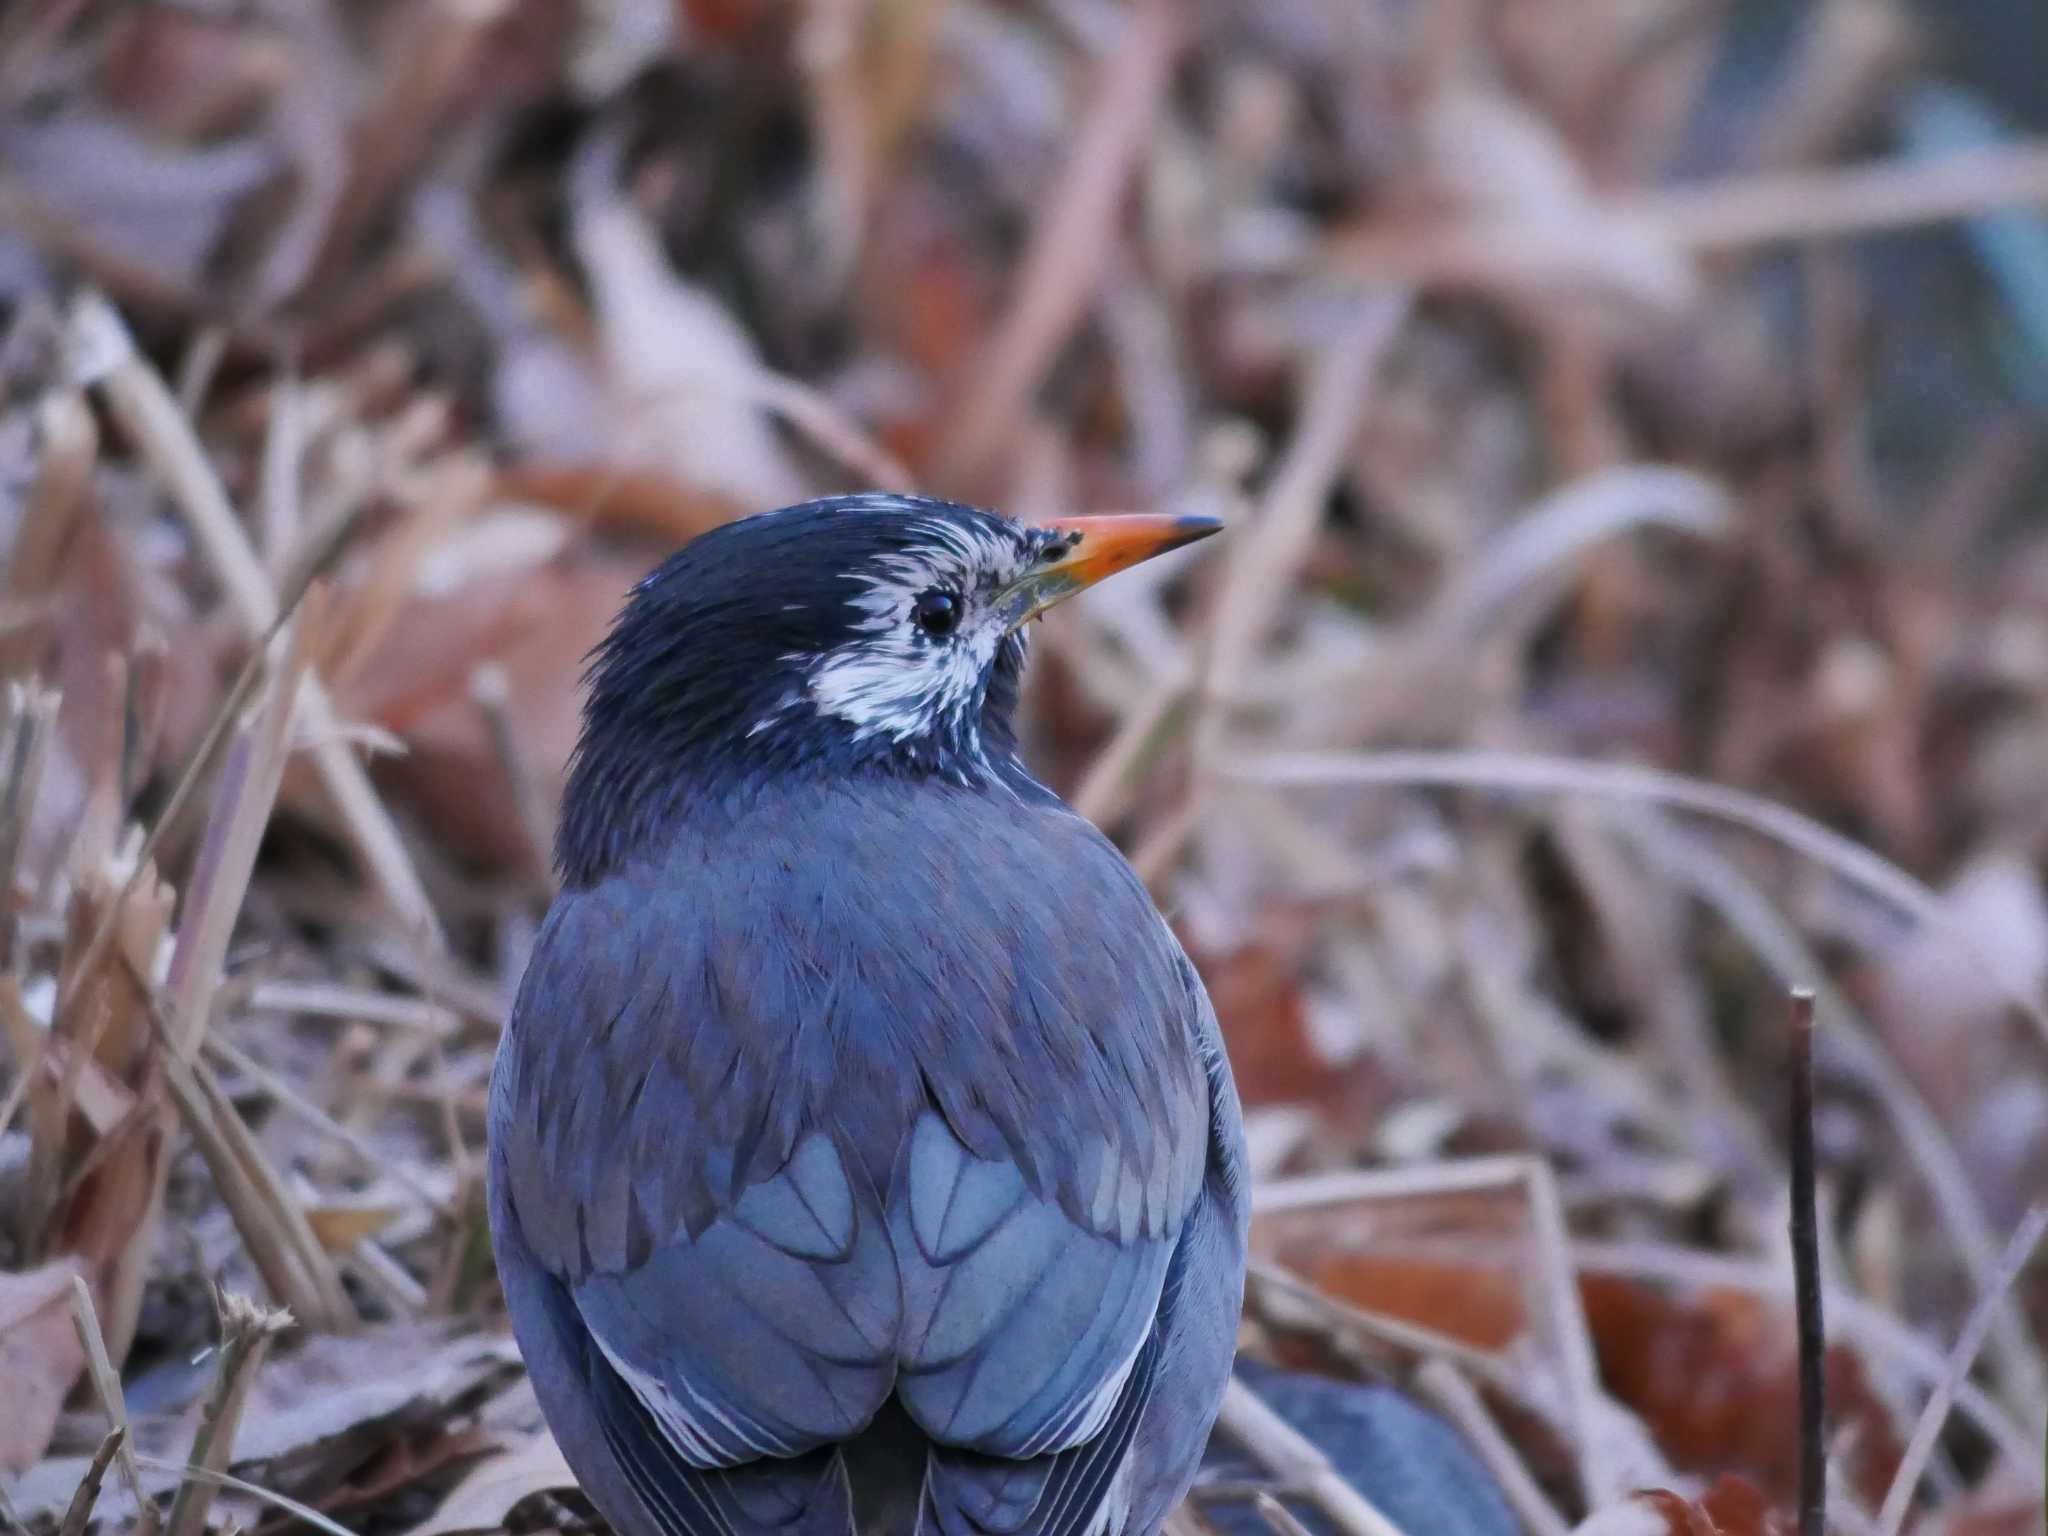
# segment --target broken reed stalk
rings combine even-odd
[[[138,1509],[136,1536],[156,1536],[159,1524],[159,1511],[142,1484],[138,1463],[128,1437],[128,1422],[120,1380],[109,1356],[91,1292],[83,1278],[73,1275],[71,1308],[74,1327],[86,1357],[87,1371],[110,1427],[121,1434],[114,1451],[125,1483]]]
[[[194,1439],[188,1473],[178,1486],[166,1528],[166,1536],[202,1536],[217,1487],[209,1480],[192,1474],[225,1471],[251,1385],[273,1338],[293,1323],[289,1311],[267,1309],[246,1297],[216,1289],[215,1302],[221,1333],[216,1372]]]
[[[1234,1375],[1228,1383],[1216,1427],[1236,1442],[1264,1469],[1283,1483],[1297,1488],[1346,1536],[1404,1536],[1400,1529],[1338,1471],[1323,1453]]]
[[[60,1525],[58,1536],[83,1536],[102,1487],[106,1473],[126,1439],[126,1428],[116,1425],[104,1436],[70,1502]]]
[[[1827,1476],[1825,1385],[1825,1336],[1818,1236],[1814,1133],[1813,1051],[1815,1026],[1815,994],[1799,988],[1791,993],[1793,1059],[1789,1119],[1790,1179],[1790,1239],[1795,1275],[1795,1298],[1798,1346],[1800,1447],[1798,1505],[1799,1536],[1825,1536]]]

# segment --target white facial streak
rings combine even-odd
[[[851,602],[863,614],[853,638],[820,656],[790,658],[807,663],[805,695],[818,711],[851,724],[856,739],[884,736],[905,743],[947,724],[956,728],[969,751],[979,754],[978,706],[983,680],[1008,630],[1005,618],[988,610],[985,597],[1022,575],[1032,558],[1015,538],[933,518],[915,525],[923,547],[882,556],[858,576],[864,588]],[[958,628],[949,636],[933,637],[919,629],[911,614],[919,597],[937,588],[955,594],[966,610]]]

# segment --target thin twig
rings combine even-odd
[[[1258,517],[1229,543],[1229,558],[1216,608],[1208,689],[1219,696],[1232,697],[1249,657],[1296,590],[1296,580],[1325,517],[1329,494],[1364,417],[1374,381],[1411,308],[1410,295],[1398,291],[1358,293],[1340,328],[1318,354],[1303,394],[1298,424],[1260,502]]]
[[[251,1012],[268,1012],[373,1025],[445,1039],[459,1031],[463,1024],[463,1013],[431,1000],[333,982],[274,978],[258,981],[250,991],[247,1006]]]
[[[330,1257],[311,1228],[308,1218],[203,1060],[180,1055],[161,1008],[152,1007],[151,1018],[162,1033],[164,1081],[257,1268],[272,1292],[311,1327],[337,1331],[351,1326],[357,1315]]]
[[[128,1421],[119,1377],[109,1357],[91,1292],[82,1277],[74,1275],[72,1282],[72,1314],[74,1326],[86,1356],[88,1374],[111,1429],[122,1433],[115,1449],[124,1482],[137,1506],[139,1536],[154,1536],[160,1519],[157,1505],[145,1495],[137,1460],[128,1438]]]
[[[1844,881],[1928,925],[1976,944],[1945,911],[1936,892],[1889,860],[1788,806],[1753,794],[1692,777],[1636,765],[1522,753],[1468,750],[1439,752],[1403,751],[1279,753],[1236,758],[1226,770],[1230,778],[1276,787],[1385,786],[1460,788],[1546,794],[1579,794],[1659,804],[1735,824],[1781,844],[1826,867]],[[2001,984],[2048,1042],[2048,1010],[2001,978]]]
[[[1262,1215],[1370,1201],[1388,1201],[1510,1191],[1523,1179],[1527,1159],[1518,1155],[1498,1155],[1425,1166],[1346,1170],[1271,1181],[1254,1189],[1254,1211]]]
[[[239,733],[217,789],[193,874],[189,879],[165,985],[179,1053],[190,1057],[203,1039],[231,935],[244,901],[264,831],[268,825],[290,753],[294,707],[301,697],[313,650],[323,630],[324,601],[310,602],[295,624],[259,716]]]
[[[1799,1378],[1800,1464],[1798,1510],[1800,1536],[1824,1536],[1826,1515],[1825,1342],[1817,1213],[1814,1134],[1814,1071],[1815,996],[1802,988],[1791,993],[1793,1052],[1788,1138],[1790,1153],[1790,1238],[1795,1277]]]
[[[148,829],[121,886],[104,908],[71,973],[74,979],[91,974],[114,931],[121,912],[146,872],[153,869],[155,856],[164,838],[196,797],[208,767],[239,721],[243,708],[268,670],[271,644],[296,615],[348,531],[346,522],[334,528],[331,542],[312,552],[287,584],[274,622],[252,645],[238,673],[219,702],[206,729],[184,765],[160,813]],[[72,1001],[68,987],[60,994],[56,1012],[62,1014]]]
[[[291,1313],[265,1308],[245,1297],[216,1290],[215,1299],[221,1335],[213,1384],[203,1408],[190,1455],[190,1466],[175,1494],[166,1528],[166,1536],[203,1536],[216,1485],[193,1474],[225,1471],[252,1383],[273,1336],[292,1325]]]
[[[1946,1373],[1919,1417],[1879,1512],[1877,1524],[1879,1536],[1900,1536],[1922,1474],[1933,1452],[1959,1388],[1967,1378],[1997,1315],[2004,1297],[2048,1231],[2048,1204],[2033,1206],[2001,1254],[1993,1286],[1980,1296],[1948,1357]]]
[[[550,891],[552,862],[551,815],[513,717],[509,681],[501,663],[487,662],[474,668],[469,679],[469,693],[481,714],[512,801],[533,877],[544,897]]]

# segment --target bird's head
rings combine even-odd
[[[565,803],[558,857],[572,884],[593,879],[645,841],[682,800],[804,773],[920,775],[962,785],[1023,783],[1012,730],[1027,620],[1105,576],[1219,530],[1215,518],[1160,515],[1101,516],[1024,525],[987,511],[935,499],[877,494],[823,499],[736,521],[696,538],[637,585],[593,660],[584,724]]]

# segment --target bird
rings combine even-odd
[[[804,502],[702,532],[637,583],[588,663],[582,729],[569,766],[557,839],[558,891],[533,945],[494,1063],[488,1101],[486,1201],[506,1307],[541,1410],[585,1495],[620,1536],[1152,1536],[1192,1482],[1232,1368],[1243,1295],[1249,1200],[1241,1112],[1215,1013],[1189,957],[1115,845],[1026,769],[1014,722],[1031,618],[1104,577],[1219,530],[1210,516],[1125,512],[1028,523],[951,501],[876,492]]]

